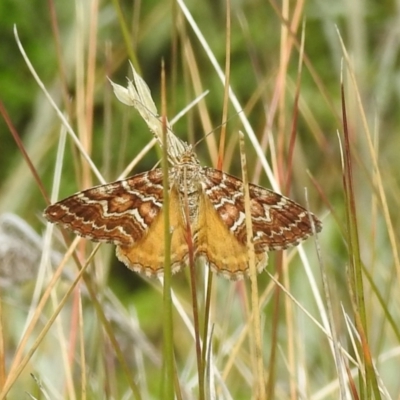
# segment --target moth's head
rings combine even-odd
[[[193,151],[192,146],[188,145],[184,152],[183,152],[176,157],[177,164],[180,165],[184,164],[199,165],[199,161]]]

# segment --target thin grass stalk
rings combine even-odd
[[[289,195],[290,191],[293,166],[293,158],[296,140],[297,138],[297,127],[299,111],[299,103],[301,83],[303,61],[305,37],[305,23],[303,23],[302,29],[300,51],[298,62],[298,67],[292,117],[291,126],[291,131],[288,146],[286,168],[283,168],[282,172],[286,171],[286,178],[283,182],[285,195]],[[292,400],[297,398],[298,384],[296,380],[297,373],[296,372],[295,347],[295,332],[293,324],[293,304],[286,296],[284,302],[287,325],[288,341],[287,349],[288,355],[288,366],[290,373],[290,396]],[[283,277],[286,288],[290,288],[290,282],[288,270],[286,267]],[[285,252],[283,255],[284,265],[287,265],[287,258]],[[287,46],[291,46],[292,42],[291,38],[289,36]]]
[[[73,375],[71,372],[74,360],[73,353],[75,349],[75,328],[76,316],[75,301],[73,301],[73,306],[71,315],[70,332],[70,336],[68,339],[68,345],[65,338],[63,330],[61,318],[57,318],[55,322],[60,342],[61,357],[63,361],[65,372],[66,389],[68,393],[68,397],[72,400],[76,398],[73,380]],[[52,202],[58,197],[61,176],[62,174],[62,162],[65,152],[66,132],[63,126],[61,127],[60,137],[57,152],[57,160],[55,165],[51,198]],[[45,283],[44,278],[45,269],[42,261],[42,267],[39,274],[35,286],[35,291],[32,297],[31,307],[35,307],[37,304],[43,289]],[[54,227],[47,230],[49,242],[48,240],[46,250],[42,254],[42,258],[47,264],[49,263],[50,237],[53,231]],[[53,309],[56,309],[59,300],[56,290],[51,290],[50,295],[52,302]],[[75,295],[74,300],[77,299]]]
[[[45,389],[40,379],[32,373],[31,376],[40,392],[41,395],[43,395],[39,398],[43,398],[42,397],[46,400],[51,400],[51,398],[48,393]],[[31,396],[32,398],[34,397],[32,396]]]
[[[279,67],[277,79],[277,99],[278,103],[277,114],[277,133],[276,137],[277,157],[277,169],[278,181],[281,185],[283,181],[284,166],[285,162],[284,160],[285,156],[286,127],[286,81],[288,78],[288,67],[290,58],[290,54],[292,46],[288,43],[289,35],[289,27],[284,24],[281,24],[280,34]],[[283,0],[281,6],[282,17],[287,21],[289,21],[289,0]]]
[[[212,292],[213,278],[213,274],[210,268],[209,271],[206,286],[206,292],[205,305],[204,316],[203,339],[203,344],[201,358],[204,373],[210,368],[207,364],[207,354],[211,351],[207,348],[212,344],[211,338],[209,341],[208,338],[209,320],[211,305]]]
[[[91,1],[89,10],[90,14],[89,21],[89,28],[88,45],[87,49],[88,53],[87,57],[86,74],[85,108],[84,106],[85,114],[85,127],[88,138],[88,143],[91,150],[93,146],[93,119],[94,97],[96,70],[96,59],[97,41],[98,19],[98,14],[99,0]]]
[[[387,335],[387,331],[385,328],[387,322],[391,328],[392,328],[393,332],[397,340],[400,344],[400,328],[397,323],[393,315],[390,311],[388,307],[389,301],[383,297],[383,296],[380,292],[378,287],[376,283],[375,283],[371,274],[363,264],[363,273],[371,287],[374,294],[375,294],[376,298],[384,313],[382,324],[382,329],[381,333],[382,339]]]
[[[200,333],[200,321],[199,308],[197,298],[197,291],[196,268],[194,257],[194,247],[188,209],[188,205],[187,192],[185,191],[184,205],[184,210],[186,221],[186,230],[189,259],[189,269],[192,303],[193,321],[195,340],[196,358],[198,378],[199,394],[199,399],[205,399],[205,383],[207,336],[211,294],[212,282],[212,273],[208,273],[208,278],[206,299],[206,303],[204,311],[204,321],[202,333],[202,340]],[[173,32],[173,52],[172,56],[173,62],[173,83],[177,80],[176,58],[178,30],[181,32],[183,47],[186,48],[189,44],[186,35],[182,34],[182,30],[185,30],[185,24],[182,23],[182,16],[174,0],[172,11],[176,27]],[[194,67],[192,64],[192,68],[188,68],[191,72]],[[184,75],[186,78],[186,67]],[[173,84],[174,89],[175,91],[175,84]]]
[[[341,85],[342,107],[344,138],[344,161],[345,165],[344,176],[344,183],[346,199],[346,205],[348,228],[349,235],[348,239],[350,262],[350,276],[353,292],[355,296],[355,310],[354,308],[356,326],[361,340],[361,354],[363,354],[363,360],[365,364],[365,387],[366,393],[364,393],[364,388],[360,381],[360,397],[368,399],[372,398],[371,388],[373,390],[376,400],[381,398],[372,361],[368,340],[363,280],[362,275],[362,266],[359,243],[359,237],[357,223],[357,216],[353,177],[351,148],[348,129],[344,89],[343,82]]]
[[[112,123],[113,119],[112,106],[112,86],[108,84],[108,80],[104,86],[104,95],[103,102],[104,106],[103,123],[103,132],[104,140],[103,138],[102,159],[102,168],[103,174],[106,180],[110,180],[111,176],[111,168],[112,152],[110,151],[113,141],[113,128]],[[111,76],[112,72],[112,52],[111,43],[107,42],[104,47],[105,57],[105,72],[106,76]]]
[[[87,129],[86,112],[86,94],[87,88],[85,84],[85,56],[86,46],[84,42],[86,27],[86,9],[84,4],[80,2],[75,2],[77,25],[76,23],[75,49],[74,47],[76,60],[75,67],[75,88],[76,96],[75,108],[77,128],[77,133],[80,141],[87,154],[91,154],[92,149],[91,142],[91,134]],[[84,162],[84,158],[83,154],[79,154],[79,165],[81,169],[77,176],[79,187],[90,187],[92,184],[92,178],[88,164]],[[79,245],[83,246],[82,241]]]
[[[176,400],[183,400],[183,398],[179,380],[178,375],[178,370],[175,361],[174,366],[174,383]]]
[[[192,300],[193,318],[195,338],[196,358],[198,373],[199,397],[200,400],[205,400],[204,373],[204,367],[202,355],[200,336],[200,331],[199,316],[197,296],[196,272],[194,254],[194,246],[189,214],[187,192],[185,189],[184,198],[184,208],[186,224],[186,237],[188,248],[191,289]],[[186,174],[184,180],[185,184],[185,188],[187,187],[186,182]]]
[[[346,393],[346,385],[344,373],[344,370],[349,371],[348,365],[343,358],[342,355],[340,343],[337,332],[334,317],[329,282],[327,272],[324,264],[322,260],[321,251],[319,246],[318,237],[315,242],[321,274],[321,277],[327,312],[326,313],[328,318],[333,352],[338,378],[340,398],[344,400],[347,398]],[[310,217],[310,221],[313,228],[313,235],[317,236],[311,216]],[[309,209],[308,198],[307,199],[307,209]],[[349,379],[351,379],[351,375],[349,375]]]
[[[226,0],[226,44],[225,53],[226,57],[225,62],[225,77],[226,81],[224,87],[224,96],[222,117],[221,126],[221,132],[219,146],[217,165],[217,169],[223,170],[223,165],[226,136],[226,122],[228,117],[229,99],[230,65],[231,39],[231,15],[230,0]],[[205,371],[207,370],[206,365],[206,361],[207,353],[209,353],[208,345],[211,345],[211,341],[207,340],[208,336],[209,316],[211,305],[211,298],[213,277],[213,273],[210,269],[208,276],[206,296],[205,311],[203,338],[202,363]]]
[[[164,265],[163,303],[164,308],[163,313],[164,347],[164,358],[163,391],[162,389],[163,397],[167,400],[174,400],[174,361],[173,338],[172,303],[171,292],[171,283],[172,279],[171,264],[171,234],[170,229],[169,202],[169,174],[167,138],[166,103],[166,97],[165,74],[164,63],[162,63],[161,82],[161,89],[162,113],[161,111],[163,141],[162,152],[163,185],[164,235],[165,246]]]
[[[228,114],[229,102],[230,73],[230,69],[231,35],[230,0],[226,0],[226,30],[225,53],[225,69],[224,96],[222,116],[221,127],[221,132],[219,144],[219,148],[217,164],[217,168],[222,170],[223,166],[223,161],[225,148],[226,130],[226,123]]]
[[[74,360],[73,354],[76,348],[76,317],[77,319],[76,306],[77,292],[75,291],[73,295],[73,301],[70,325],[70,336],[66,339],[63,328],[63,322],[61,318],[57,318],[54,322],[56,334],[56,338],[58,339],[60,352],[61,354],[60,361],[63,365],[65,373],[65,390],[66,390],[68,399],[76,400],[76,396],[72,370],[73,370]],[[58,295],[56,290],[51,290],[50,296],[54,312],[56,310],[59,303]]]
[[[120,4],[119,0],[112,0],[114,7],[116,11],[123,38],[125,43],[125,47],[128,54],[128,57],[131,61],[137,71],[141,73],[140,66],[135,53],[132,48],[134,48],[129,30],[126,23]]]
[[[30,158],[25,149],[25,147],[6,109],[2,101],[0,99],[0,113],[7,125],[12,135],[14,140],[16,143],[21,154],[28,166],[29,170],[30,170],[41,193],[41,194],[48,204],[50,203],[48,194],[45,189],[41,180]]]
[[[86,400],[87,386],[87,378],[86,380],[87,372],[86,366],[85,347],[84,337],[85,338],[84,332],[83,319],[83,315],[82,300],[80,295],[79,297],[79,303],[78,307],[79,311],[79,334],[80,342],[79,340],[80,354],[80,364],[81,388],[80,399]]]
[[[188,71],[191,81],[191,85],[195,94],[197,97],[201,96],[205,93],[200,76],[200,67],[197,63],[195,52],[187,36],[182,37],[182,45],[186,64],[189,66]],[[198,108],[199,116],[204,133],[212,132],[213,128],[210,116],[205,101],[199,101]],[[210,157],[211,161],[217,160],[217,147],[215,135],[206,134],[205,139]],[[185,26],[186,25],[181,22],[181,25]]]
[[[170,113],[172,110],[172,115],[176,115],[177,92],[176,94],[178,71],[178,55],[179,33],[179,25],[180,14],[177,6],[175,1],[172,1],[171,8],[172,23],[171,30],[171,61],[170,86],[170,97],[172,100],[172,104],[170,104]]]
[[[186,198],[187,193],[185,193],[185,203],[187,226],[187,239],[189,254],[189,262],[190,274],[191,290],[192,300],[193,318],[195,338],[196,358],[198,373],[199,397],[200,400],[205,400],[204,374],[204,370],[205,371],[203,362],[200,338],[200,332],[199,315],[197,299],[196,270],[195,266],[194,253],[194,249],[193,245],[191,227],[190,228],[189,218],[187,196]]]
[[[206,399],[211,399],[216,397],[215,384],[213,377],[214,372],[211,367],[212,357],[212,348],[213,330],[214,326],[212,326],[210,330],[210,334],[205,339],[208,343],[205,345],[203,345],[203,349],[205,348],[207,349],[207,353],[205,357],[209,362],[206,365],[205,361],[203,364],[205,377],[204,379],[207,384],[205,389]]]
[[[3,323],[4,321],[3,316],[2,303],[2,299],[0,295],[0,387],[4,387],[4,386],[6,379],[5,355],[5,345],[4,340]]]
[[[276,368],[276,357],[279,340],[278,339],[278,328],[280,317],[280,301],[281,285],[283,286],[282,279],[282,267],[283,259],[282,250],[276,253],[275,261],[276,268],[277,280],[280,284],[274,288],[273,299],[273,305],[271,329],[271,337],[270,354],[268,368],[267,395],[268,399],[275,397],[275,390]]]
[[[65,66],[61,49],[62,49],[60,37],[60,33],[55,4],[54,5],[54,0],[48,0],[48,6],[50,13],[50,19],[55,45],[57,64],[57,69],[60,80],[63,100],[63,104],[67,115],[72,115],[71,108],[71,102],[69,101],[68,84],[67,76]]]
[[[360,263],[358,248],[358,235],[356,223],[355,204],[355,200],[353,188],[352,168],[350,142],[347,121],[345,99],[343,91],[343,85],[341,85],[342,95],[342,112],[344,136],[343,173],[343,182],[346,205],[346,223],[348,231],[348,239],[347,237],[349,256],[349,283],[351,288],[353,308],[356,322],[357,330],[360,331],[365,327],[365,311],[363,317],[359,318],[358,314],[363,311],[359,308],[364,304],[362,281],[358,281],[357,270]],[[370,399],[370,391],[367,384],[365,387],[360,376],[359,385],[360,397]],[[364,392],[365,388],[367,391],[366,395]],[[361,320],[360,326],[357,325]],[[357,292],[361,289],[361,293]]]
[[[285,189],[284,194],[288,195],[290,191],[292,174],[293,168],[293,161],[294,149],[296,141],[297,135],[297,126],[299,111],[299,103],[301,83],[304,50],[305,36],[305,23],[304,21],[302,32],[299,57],[297,78],[296,83],[295,95],[294,99],[293,110],[292,125],[288,149],[287,163],[285,185]]]
[[[254,339],[254,350],[256,361],[255,381],[256,385],[256,398],[260,400],[266,399],[266,395],[264,377],[263,352],[261,327],[260,320],[260,309],[258,292],[257,275],[256,263],[254,245],[252,241],[253,235],[251,216],[250,199],[245,151],[244,134],[239,131],[240,146],[242,175],[243,179],[244,200],[245,208],[246,222],[247,248],[249,256],[249,267],[251,286],[251,318],[252,336]]]
[[[98,178],[99,182],[103,184],[106,183],[104,179],[94,163],[91,159],[66,118],[57,105],[36,72],[26,53],[18,36],[17,28],[14,25],[14,35],[19,49],[30,71],[37,83],[40,88],[43,92],[69,134],[73,140],[80,153],[89,165],[92,171],[96,176]],[[43,187],[42,183],[34,169],[31,171],[34,175],[35,179],[37,178],[39,188]],[[48,195],[43,190],[44,197],[48,202]],[[31,166],[32,164],[29,160],[27,165]]]
[[[271,148],[272,157],[276,157],[276,170],[278,178],[278,182],[282,184],[283,180],[284,163],[283,158],[284,158],[285,126],[285,115],[286,93],[285,88],[286,84],[288,64],[292,47],[292,43],[288,40],[291,30],[289,18],[289,2],[286,0],[280,6],[279,14],[283,20],[287,22],[286,24],[281,24],[280,37],[280,53],[279,70],[276,84],[277,106],[277,118],[278,132],[276,148],[276,155]],[[280,305],[281,289],[277,286],[275,289],[273,303],[273,317],[270,352],[268,381],[267,384],[267,398],[275,398],[276,363],[278,338],[278,329],[281,312]],[[282,284],[283,274],[283,253],[279,252],[276,258],[276,267],[278,275],[278,279]]]
[[[287,339],[286,348],[286,352],[288,376],[289,383],[290,399],[295,400],[299,389],[299,381],[298,366],[301,365],[301,360],[296,359],[296,341],[298,341],[298,333],[296,329],[296,324],[294,310],[294,304],[287,296],[283,296],[283,303],[284,315],[286,326]],[[290,262],[287,253],[282,253],[283,267],[282,281],[285,288],[289,291],[291,291],[291,283],[289,270],[290,266]]]

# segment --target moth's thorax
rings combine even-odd
[[[191,153],[187,153],[187,158],[183,157],[178,164],[171,167],[169,175],[170,183],[170,188],[174,187],[178,193],[180,204],[183,204],[182,211],[184,220],[186,221],[186,216],[188,211],[190,225],[193,227],[198,218],[199,203],[202,190],[201,181],[201,167],[196,159],[191,158]]]

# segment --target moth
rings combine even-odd
[[[189,263],[188,235],[190,234],[195,259],[203,259],[213,271],[229,279],[236,280],[249,274],[249,257],[247,243],[243,186],[242,180],[217,169],[201,166],[191,147],[186,144],[183,150],[173,157],[173,162],[168,171],[169,191],[169,207],[171,242],[171,266],[173,274]],[[165,246],[164,240],[163,173],[161,167],[122,180],[87,189],[49,206],[43,213],[47,219],[85,238],[95,241],[114,243],[117,256],[128,268],[150,277],[163,275]],[[280,250],[297,245],[315,232],[321,231],[322,223],[316,216],[292,200],[266,188],[250,184],[250,204],[253,235],[252,239],[258,273],[265,269],[268,251]]]

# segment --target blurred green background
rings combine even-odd
[[[349,1],[329,2],[318,0],[288,2],[289,22],[297,21],[293,41],[289,47],[290,35],[282,31],[282,4],[252,0],[232,2],[231,53],[230,83],[263,147],[279,183],[284,189],[292,130],[297,133],[293,156],[292,179],[288,195],[305,205],[304,187],[308,188],[309,208],[324,221],[324,229],[320,235],[321,252],[334,293],[335,313],[343,330],[340,302],[351,308],[346,273],[349,262],[345,223],[346,215],[342,176],[341,143],[343,136],[340,93],[343,76],[354,167],[354,177],[362,260],[374,284],[366,287],[371,346],[376,358],[385,350],[398,348],[399,343],[386,324],[388,312],[398,322],[399,279],[396,259],[399,223],[400,114],[398,110],[400,89],[399,56],[400,15],[398,3],[386,1]],[[203,103],[207,112],[194,107],[173,129],[181,139],[195,144],[209,134],[208,140],[198,143],[196,151],[203,165],[216,165],[215,143],[218,143],[222,116],[224,88],[198,40],[175,3],[168,1],[99,1],[53,2],[2,0],[0,4],[0,100],[22,142],[47,192],[51,190],[61,123],[29,71],[18,49],[13,30],[16,26],[22,44],[37,73],[77,133],[90,141],[89,152],[107,181],[112,181],[152,138],[148,128],[135,111],[119,103],[113,94],[107,77],[124,86],[129,75],[129,58],[134,54],[133,62],[149,86],[157,106],[161,109],[160,73],[162,59],[166,62],[168,114],[171,118],[204,90],[210,90]],[[45,226],[41,214],[47,203],[2,117],[0,123],[0,214],[11,212],[23,218],[41,236]],[[161,298],[147,293],[148,285],[117,262],[112,247],[105,246],[104,253],[112,266],[109,283],[124,303],[133,297],[143,323],[159,341],[159,326],[154,327],[154,315],[160,307]],[[187,5],[221,67],[225,64],[226,12],[225,3],[220,1],[188,1]],[[87,166],[83,165],[72,143],[68,138],[61,181],[59,199],[99,182],[86,176]],[[225,170],[241,176],[236,131],[243,129],[236,111],[230,105],[228,114]],[[271,187],[248,140],[249,180],[264,186]],[[302,283],[302,272],[291,268],[292,290],[303,298],[306,308],[316,309]],[[132,174],[151,169],[160,159],[159,149],[153,149],[137,165]],[[295,101],[302,25],[303,21],[305,39],[299,102]],[[400,386],[388,367],[382,364],[382,378],[394,398]],[[344,42],[357,83],[355,87],[343,58],[338,31]],[[314,390],[331,378],[321,366],[322,381],[312,370]],[[383,310],[376,301],[376,293],[381,293],[388,309]],[[121,9],[129,40],[123,34],[117,3]],[[314,348],[315,365],[322,365],[318,349]],[[377,185],[376,158],[383,186]],[[178,281],[177,290],[186,290],[182,277]],[[314,253],[313,243],[306,243],[306,250]],[[85,90],[93,77],[93,92]],[[83,111],[81,107],[91,100],[94,104]],[[59,41],[51,24],[56,21]],[[367,132],[360,106],[366,115]],[[272,255],[270,265],[274,265],[276,256]],[[201,82],[200,90],[193,82]],[[368,134],[374,150],[369,147]]]

